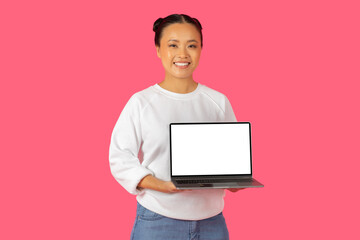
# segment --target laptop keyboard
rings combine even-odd
[[[197,180],[177,180],[175,181],[179,184],[188,184],[205,183],[215,183],[232,182],[240,182],[243,180],[239,179],[205,179],[199,180],[199,179]],[[252,179],[242,179],[247,181],[249,182],[252,182]]]

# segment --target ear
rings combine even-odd
[[[160,59],[160,47],[156,46],[156,49],[157,55]]]

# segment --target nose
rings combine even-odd
[[[179,57],[187,57],[188,55],[188,53],[186,47],[180,47],[179,46],[178,51],[177,53]]]

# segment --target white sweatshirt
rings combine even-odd
[[[225,189],[210,189],[186,191],[177,193],[164,193],[149,189],[137,189],[138,184],[142,178],[149,174],[165,181],[170,181],[169,128],[169,123],[176,122],[210,122],[225,121],[230,122],[237,121],[229,101],[225,95],[199,83],[197,87],[193,92],[184,94],[176,93],[166,90],[156,84],[132,95],[121,113],[112,133],[109,154],[110,167],[113,177],[130,193],[136,195],[137,201],[146,208],[159,214],[172,218],[187,220],[199,220],[211,217],[220,213],[224,207]]]

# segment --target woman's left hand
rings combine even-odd
[[[236,191],[247,189],[245,188],[229,188],[226,190],[228,190],[232,192],[238,192]]]

